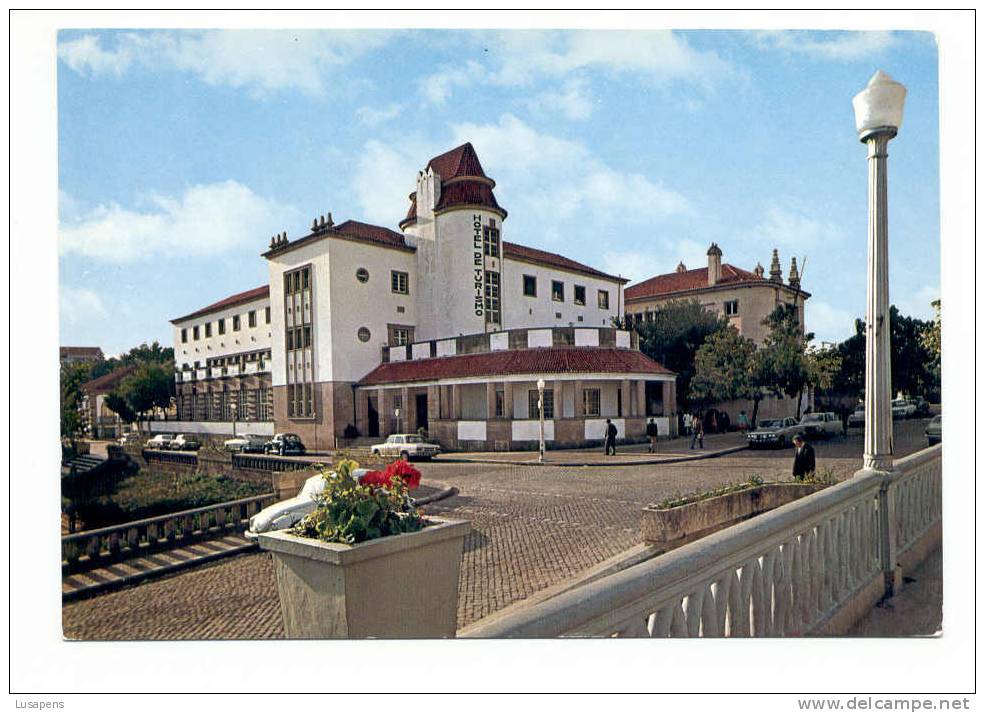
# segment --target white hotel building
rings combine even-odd
[[[174,321],[180,429],[213,433],[236,432],[296,432],[313,450],[324,450],[351,436],[377,437],[424,428],[448,449],[535,449],[539,438],[537,380],[545,380],[545,438],[549,446],[576,445],[601,439],[606,417],[614,420],[621,438],[642,438],[646,417],[654,416],[665,433],[671,426],[676,376],[638,351],[634,334],[610,326],[623,312],[625,280],[557,255],[502,240],[507,212],[495,201],[493,180],[486,176],[470,143],[433,158],[419,174],[400,232],[354,221],[334,225],[330,216],[315,221],[309,234],[293,241],[277,235],[263,255],[269,266],[269,285],[235,295]]]

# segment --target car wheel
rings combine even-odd
[[[410,459],[409,453],[403,450],[400,454],[400,459],[405,461],[409,461]]]

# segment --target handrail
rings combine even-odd
[[[940,520],[940,445],[896,461],[891,473],[863,470],[850,479],[659,556],[537,604],[469,627],[462,635],[467,638],[531,638],[569,636],[770,636],[801,635],[825,630],[849,602],[865,600],[870,605],[891,588],[899,553],[908,550]]]

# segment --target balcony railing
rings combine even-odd
[[[874,604],[885,592],[895,573],[900,554],[911,548],[941,520],[941,449],[939,445],[896,462],[894,472],[888,475],[863,471],[847,481],[627,569],[469,631],[465,636],[531,638],[574,636],[669,637],[712,637],[793,636],[823,633],[850,604]]]
[[[63,573],[91,570],[116,561],[143,556],[147,554],[206,539],[210,539],[245,530],[252,515],[276,500],[276,496],[271,493],[122,524],[63,536],[61,547]]]

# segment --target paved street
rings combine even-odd
[[[427,513],[470,520],[474,530],[466,542],[460,581],[458,624],[460,628],[572,576],[639,543],[640,509],[648,503],[670,496],[744,480],[756,475],[768,480],[789,479],[792,451],[742,451],[717,458],[684,463],[609,467],[552,467],[455,463],[422,464],[425,477],[458,486],[459,495],[427,506]],[[241,556],[131,588],[66,605],[63,609],[63,630],[67,638],[105,639],[272,638],[283,636],[274,582],[268,556],[261,553]],[[817,444],[818,468],[832,468],[838,478],[847,477],[860,466],[861,436],[856,430],[853,435]],[[897,423],[896,452],[900,457],[927,446],[922,434],[926,420]],[[705,441],[708,448],[728,446],[736,437],[722,436]]]

